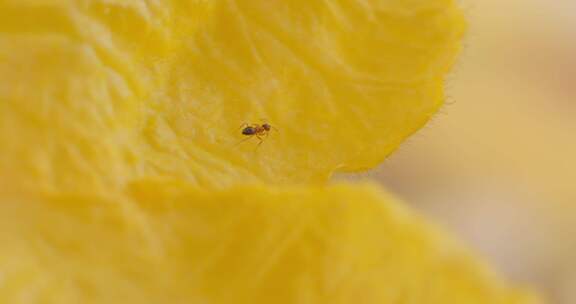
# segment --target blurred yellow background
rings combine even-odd
[[[428,126],[410,139],[374,174],[389,188],[446,226],[457,232],[459,236],[481,252],[511,279],[536,288],[553,303],[576,304],[576,0],[464,0],[462,4],[468,15],[470,27],[463,56],[447,83],[447,104]]]

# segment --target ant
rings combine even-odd
[[[259,124],[248,124],[244,123],[240,128],[242,129],[242,135],[249,136],[245,140],[247,140],[255,136],[259,141],[258,146],[263,142],[263,136],[265,139],[273,128],[276,132],[278,130],[267,123]]]

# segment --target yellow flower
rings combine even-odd
[[[459,49],[463,26],[462,15],[451,0],[335,1],[216,1],[69,1],[11,0],[0,3],[0,262],[0,303],[533,303],[529,295],[511,289],[455,243],[373,186],[324,185],[333,172],[359,170],[373,167],[416,130],[441,106],[443,80]],[[241,142],[240,124],[261,122],[262,118],[276,128],[259,147],[255,141]]]

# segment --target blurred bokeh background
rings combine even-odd
[[[434,219],[448,227],[483,254],[502,272],[514,281],[536,288],[552,303],[576,304],[576,0],[461,0],[468,15],[470,26],[464,52],[447,85],[448,103],[428,126],[410,139],[369,178],[377,177],[390,189]]]

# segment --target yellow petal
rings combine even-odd
[[[439,107],[443,98],[442,81],[459,48],[463,25],[461,13],[451,0],[385,1],[274,1],[262,0],[240,1],[22,1],[11,0],[0,3],[0,145],[2,151],[0,180],[14,188],[55,190],[73,187],[79,191],[97,189],[108,192],[135,178],[146,177],[181,178],[202,186],[227,185],[240,181],[293,182],[322,182],[335,170],[357,170],[375,166],[407,136],[419,128]],[[242,123],[261,123],[265,120],[275,127],[259,148],[255,138],[244,143],[239,128]]]
[[[0,303],[515,303],[533,303],[531,297],[508,287],[451,240],[375,189],[349,186],[273,188],[238,186],[232,190],[200,191],[198,186],[219,186],[254,181],[285,183],[323,181],[335,170],[354,170],[373,166],[427,120],[442,102],[442,79],[458,50],[463,26],[460,12],[451,0],[371,1],[82,1],[10,0],[0,3],[0,281]],[[242,123],[259,123],[263,118],[276,128],[257,151],[254,141],[237,144],[242,138],[238,128]],[[161,179],[173,182],[133,182]]]
[[[372,186],[334,186],[323,188],[294,187],[288,188],[243,187],[217,192],[200,191],[183,184],[144,182],[131,186],[127,196],[114,201],[85,196],[15,197],[8,203],[0,204],[0,268],[2,272],[0,303],[335,303],[509,304],[537,303],[536,299],[506,285],[442,232],[424,222],[385,193]]]

